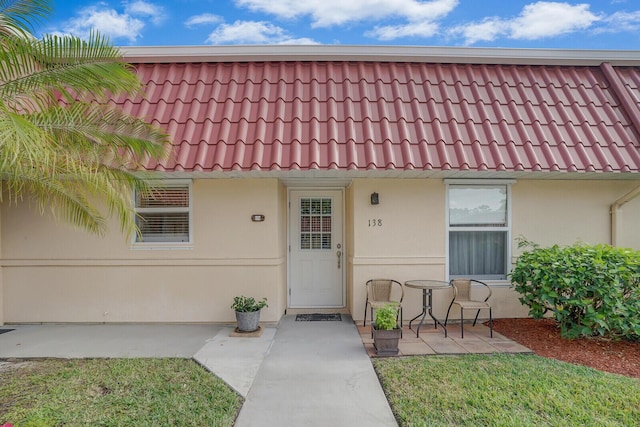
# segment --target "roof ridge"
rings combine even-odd
[[[600,68],[610,84],[612,92],[619,99],[622,110],[626,113],[630,120],[637,135],[640,135],[640,111],[623,83],[614,66],[607,62],[603,62],[600,66]]]

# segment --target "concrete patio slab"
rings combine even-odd
[[[203,325],[151,324],[147,325],[135,324],[118,325],[110,324],[46,324],[42,325],[6,325],[2,328],[15,330],[0,335],[0,358],[126,358],[133,357],[154,358],[171,357],[190,358],[205,345],[208,339],[216,335],[223,327],[215,325]]]
[[[449,324],[447,327],[448,333],[446,338],[442,328],[424,327],[420,329],[419,337],[405,325],[403,331],[403,336],[400,340],[398,356],[425,355],[432,355],[437,354],[441,355],[511,353],[532,353],[531,350],[517,343],[494,331],[492,339],[490,335],[490,328],[483,324],[476,324],[476,326],[465,324],[465,338],[461,338],[460,324]],[[363,345],[370,357],[377,357],[371,336],[370,325],[365,326],[359,325],[358,328]]]

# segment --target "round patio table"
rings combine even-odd
[[[417,318],[421,317],[420,321],[416,329],[416,336],[419,337],[420,328],[423,324],[427,313],[434,320],[434,328],[437,329],[437,324],[441,325],[445,333],[445,337],[447,337],[447,332],[446,325],[434,316],[432,310],[432,290],[445,289],[452,287],[449,282],[438,280],[410,280],[405,282],[405,286],[409,288],[421,289],[423,293],[422,312],[409,321],[409,329],[412,329],[412,324]]]

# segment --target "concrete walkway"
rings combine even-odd
[[[259,369],[236,422],[235,427],[286,426],[369,426],[384,427],[397,425],[369,358],[362,344],[358,330],[350,317],[344,314],[342,321],[295,322],[295,316],[284,316],[280,321],[273,345]]]

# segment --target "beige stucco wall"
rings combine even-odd
[[[446,234],[444,226],[445,222],[445,186],[441,180],[408,179],[356,179],[351,186],[351,192],[353,199],[353,246],[349,260],[351,269],[350,284],[351,304],[350,309],[354,318],[360,321],[363,317],[366,297],[365,282],[371,278],[392,278],[402,283],[406,280],[424,278],[445,279],[445,250]],[[411,317],[420,311],[422,297],[420,290],[406,289],[404,306],[405,320],[413,313]],[[379,194],[379,205],[370,205],[370,194],[375,191]]]
[[[349,278],[350,308],[355,319],[363,319],[366,295],[365,284],[368,279],[376,277],[393,278],[402,282],[410,279],[429,278],[447,280],[446,263],[445,181],[441,180],[362,180],[353,181],[350,191],[353,197],[353,247],[349,253],[351,266]],[[637,182],[623,181],[545,181],[519,180],[512,187],[512,259],[514,263],[519,252],[515,238],[520,235],[543,246],[552,244],[569,245],[579,241],[594,244],[611,242],[610,204],[637,186]],[[511,289],[507,281],[491,282],[493,294],[492,299],[495,317],[518,317],[527,315],[527,309],[518,303],[518,294]],[[621,232],[619,236],[619,245],[640,249],[640,196],[624,206],[620,214]],[[407,288],[405,292],[405,321],[419,313],[421,308],[421,291]],[[449,291],[435,291],[434,296],[435,314],[443,317],[451,297]],[[380,194],[380,205],[374,206],[369,205],[369,196],[374,190]],[[382,227],[369,227],[370,219],[382,219]],[[451,313],[454,319],[459,315]]]
[[[110,234],[103,238],[76,231],[65,225],[56,225],[49,217],[41,218],[26,206],[3,206],[2,217],[3,240],[4,321],[10,322],[225,322],[234,320],[233,312],[229,307],[234,296],[239,294],[268,298],[270,306],[261,313],[263,321],[277,321],[285,309],[286,265],[284,211],[286,195],[280,182],[274,179],[248,180],[196,180],[193,184],[193,245],[184,249],[161,248],[156,250],[134,248],[118,230],[117,224],[112,225]],[[265,214],[265,222],[251,222],[251,214]]]
[[[512,186],[513,198],[513,237],[521,235],[543,246],[556,244],[565,245],[581,242],[592,244],[611,242],[610,206],[619,198],[638,186],[639,182],[625,181],[543,181],[521,180]],[[640,196],[623,206],[619,215],[621,228],[619,236],[619,246],[640,249]]]
[[[351,271],[349,284],[352,303],[349,310],[358,322],[363,320],[366,297],[365,282],[371,278],[391,278],[402,282],[413,279],[424,279],[447,280],[446,263],[446,187],[444,181],[417,179],[377,180],[363,179],[352,182],[354,213],[354,245],[350,259]],[[517,296],[506,283],[493,283],[494,316],[499,317],[526,316],[526,312],[517,301]],[[404,320],[406,321],[420,313],[422,304],[422,291],[405,287],[404,308]],[[437,317],[444,319],[452,294],[450,290],[440,290],[433,293],[434,312]],[[369,196],[374,191],[379,193],[380,205],[370,206]],[[381,226],[370,223],[373,219],[383,221]],[[452,313],[453,320],[458,317],[457,313]]]
[[[27,206],[1,206],[0,215],[0,321],[11,322],[233,322],[233,313],[229,306],[234,296],[241,294],[268,298],[269,306],[262,314],[263,321],[276,322],[285,311],[287,304],[287,188],[277,179],[217,179],[193,181],[193,244],[188,248],[147,250],[134,248],[113,223],[109,235],[100,238],[41,217]],[[358,322],[362,320],[366,295],[364,284],[369,278],[387,277],[402,281],[419,278],[446,279],[446,183],[439,179],[354,179],[345,191],[346,273],[347,308]],[[610,241],[610,204],[639,185],[629,181],[543,181],[519,180],[512,187],[512,237],[523,236],[539,244],[606,243]],[[620,213],[620,244],[640,249],[640,201],[639,197],[624,205]],[[492,282],[494,317],[526,316],[527,310],[518,303],[516,294],[506,282]],[[413,289],[405,289],[405,320],[415,316],[421,308],[421,292]],[[434,297],[436,315],[443,317],[450,298],[449,291],[436,291]],[[261,223],[250,222],[251,214],[264,214],[267,219]],[[369,201],[373,191],[379,193],[380,205],[372,206]],[[513,259],[518,255],[515,240],[511,243]]]
[[[628,203],[620,207],[618,214],[618,220],[617,245],[621,247],[628,247],[640,250],[640,195],[638,195]],[[635,184],[634,188],[640,186],[640,182],[639,184]]]

